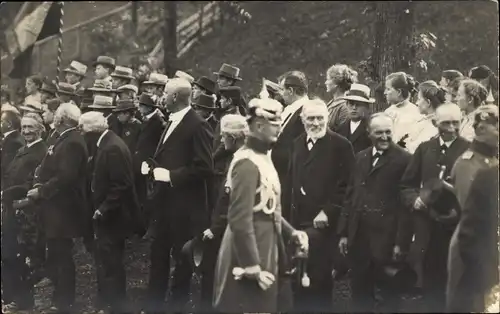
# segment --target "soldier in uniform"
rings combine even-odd
[[[81,83],[81,82],[85,77],[87,70],[87,66],[77,61],[72,61],[69,66],[69,67],[63,70],[64,74],[65,72],[65,77],[66,83],[73,85],[76,91],[78,92],[82,92],[84,88],[83,87]]]
[[[134,152],[139,135],[141,131],[141,125],[140,121],[135,118],[135,113],[137,109],[134,102],[131,100],[118,100],[117,107],[112,110],[116,115],[118,120],[121,125],[120,129],[121,133],[117,134],[126,144],[130,151],[130,152]]]
[[[37,246],[39,242],[39,218],[35,207],[31,205],[17,212],[10,203],[2,211],[2,282],[3,287],[2,300],[7,304],[3,309],[3,313],[13,313],[17,311],[30,309],[34,304],[34,294],[33,287],[34,283],[33,272],[42,265],[43,259],[38,253]],[[26,191],[32,187],[35,170],[44,157],[47,151],[47,147],[41,137],[44,128],[42,119],[36,114],[30,113],[21,118],[22,134],[26,141],[26,145],[19,150],[5,172],[2,182],[2,201],[16,199],[15,195],[9,196],[16,188],[23,187]],[[44,247],[42,252],[46,252]]]
[[[484,169],[490,169],[498,166],[498,122],[499,116],[498,111],[498,107],[494,105],[486,105],[478,108],[475,114],[474,125],[476,135],[469,149],[457,160],[452,171],[451,178],[451,182],[453,186],[462,210],[462,217],[473,217],[475,213],[464,213],[463,210],[470,210],[477,211],[477,208],[470,208],[466,205],[466,201],[470,193],[472,182],[478,172]],[[469,287],[464,287],[461,281],[464,277],[465,271],[471,271],[470,267],[466,269],[460,255],[461,244],[459,236],[462,231],[461,229],[464,223],[462,219],[459,223],[451,239],[448,263],[447,304],[447,310],[454,312],[458,311],[475,312],[480,312],[484,311],[484,299],[485,289],[472,289]],[[490,266],[496,267],[498,263],[490,264],[492,255],[488,253],[498,252],[496,247],[491,247],[486,246],[485,253],[489,255],[483,258],[477,257],[481,262],[483,269],[491,270]]]
[[[122,86],[130,84],[134,78],[133,75],[133,71],[131,68],[120,66],[116,66],[113,73],[111,73],[112,81],[112,85],[113,89],[117,89]]]
[[[271,146],[276,140],[280,129],[282,106],[277,101],[270,99],[261,100],[255,99],[250,102],[248,123],[250,132],[245,145],[234,156],[228,170],[226,186],[231,190],[227,218],[228,224],[222,240],[215,272],[214,289],[214,306],[217,311],[238,313],[249,312],[273,313],[278,311],[278,275],[287,270],[284,264],[286,257],[284,252],[283,235],[298,241],[303,249],[307,249],[308,245],[307,235],[303,232],[294,230],[281,215],[280,195],[281,191],[279,179],[268,153]]]
[[[212,303],[214,272],[220,245],[223,235],[227,225],[227,211],[229,199],[229,189],[225,185],[225,177],[223,177],[221,182],[216,182],[220,185],[213,185],[218,197],[211,215],[211,226],[203,232],[202,238],[205,243],[203,248],[202,275],[201,289],[202,309],[205,310],[211,309]],[[222,138],[225,149],[230,155],[226,162],[224,174],[227,176],[227,170],[233,155],[238,150],[244,145],[246,137],[248,133],[248,125],[244,116],[233,114],[228,114],[221,119],[221,130]]]
[[[95,77],[96,79],[105,80],[109,82],[110,83],[112,83],[112,79],[111,74],[115,69],[116,65],[116,63],[115,59],[107,56],[99,56],[95,62],[94,61],[95,71]]]

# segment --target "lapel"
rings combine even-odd
[[[376,165],[370,170],[369,175],[373,174],[376,170],[377,171],[385,165],[391,160],[392,154],[395,148],[393,143],[383,156],[380,157]],[[372,158],[371,157],[372,150],[370,150],[369,161],[369,166],[371,167]]]
[[[19,149],[16,155],[16,157],[19,157],[25,155],[29,152],[35,149],[38,145],[43,143],[43,141],[40,141],[29,147],[26,145]]]
[[[349,133],[349,138],[351,143],[354,143],[359,137],[362,134],[366,131],[366,125],[365,120],[361,120],[361,121],[355,132],[351,134],[350,125],[350,119],[347,125]]]
[[[74,128],[67,131],[57,137],[55,143],[51,146],[53,146],[53,148],[60,144],[63,140],[64,139],[70,135],[72,133],[76,131],[76,129]]]
[[[307,147],[307,144],[304,140],[305,151],[309,153],[308,154],[304,164],[305,167],[307,165],[318,157],[322,151],[322,146],[324,146],[327,141],[326,137],[329,135],[327,134],[322,138],[318,139],[310,151],[309,151]]]
[[[156,157],[165,148],[166,144],[170,141],[172,141],[172,139],[180,135],[185,128],[189,127],[189,119],[190,121],[192,115],[195,114],[194,110],[190,109],[179,123],[164,142],[164,137],[168,131],[171,126],[171,121],[170,121],[161,137],[157,147],[156,152],[153,157]]]
[[[302,111],[302,107],[292,114],[288,120],[289,120],[286,124],[282,131],[281,131],[280,135],[284,135],[282,134],[289,132],[287,131],[293,129],[293,128],[298,118],[299,120],[300,118],[300,114]]]
[[[103,137],[97,148],[95,160],[95,164],[94,165],[97,163],[102,152],[104,150],[108,143],[111,137],[111,132],[113,131],[108,131]]]

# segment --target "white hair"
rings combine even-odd
[[[385,119],[389,121],[393,127],[394,121],[391,116],[384,112],[377,112],[379,113],[372,114],[369,119],[368,126],[371,127],[372,123],[373,120],[380,119]]]
[[[77,126],[81,113],[80,109],[75,104],[71,103],[62,103],[58,108],[55,113],[54,118],[54,124],[57,125],[65,124],[71,126]]]
[[[102,112],[91,111],[85,113],[81,116],[79,120],[79,124],[85,133],[90,132],[96,132],[101,133],[108,129],[108,125],[107,120],[104,116]]]
[[[460,108],[457,104],[451,103],[446,103],[439,106],[437,107],[435,112],[436,118],[436,122],[440,122],[444,114],[445,115],[451,115],[458,120],[461,120],[462,116],[462,112]]]
[[[313,107],[321,112],[323,115],[328,116],[328,110],[327,106],[325,102],[319,98],[315,98],[310,100],[303,106],[301,114],[302,117],[307,117],[308,115],[308,111]]]

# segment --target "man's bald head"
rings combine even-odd
[[[451,120],[460,121],[462,117],[462,115],[461,110],[459,106],[455,104],[451,103],[441,104],[435,111],[436,118],[436,122],[439,123],[442,121],[453,121]]]
[[[177,111],[184,108],[190,104],[191,93],[192,89],[191,84],[187,80],[179,78],[173,78],[168,81],[165,87],[165,91],[167,99],[166,104],[168,109],[173,112]]]

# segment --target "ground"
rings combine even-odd
[[[141,302],[144,298],[147,284],[149,268],[149,249],[150,241],[138,239],[133,239],[127,242],[125,257],[125,262],[128,282],[127,293],[131,302],[131,306],[135,313],[139,313]],[[96,278],[95,269],[92,257],[85,250],[81,242],[77,241],[75,247],[75,261],[77,268],[77,305],[78,313],[95,313],[93,303],[96,297]],[[334,283],[333,299],[335,306],[336,312],[348,312],[350,293],[348,279],[343,279]],[[37,310],[30,313],[41,314],[50,306],[50,299],[52,292],[52,286],[47,286],[36,288],[36,304]],[[197,278],[193,277],[192,285],[193,289],[192,300],[195,300],[191,306],[194,312],[196,309],[195,303],[198,298],[199,288],[199,282]],[[402,310],[417,311],[414,303],[408,302],[404,302]]]

